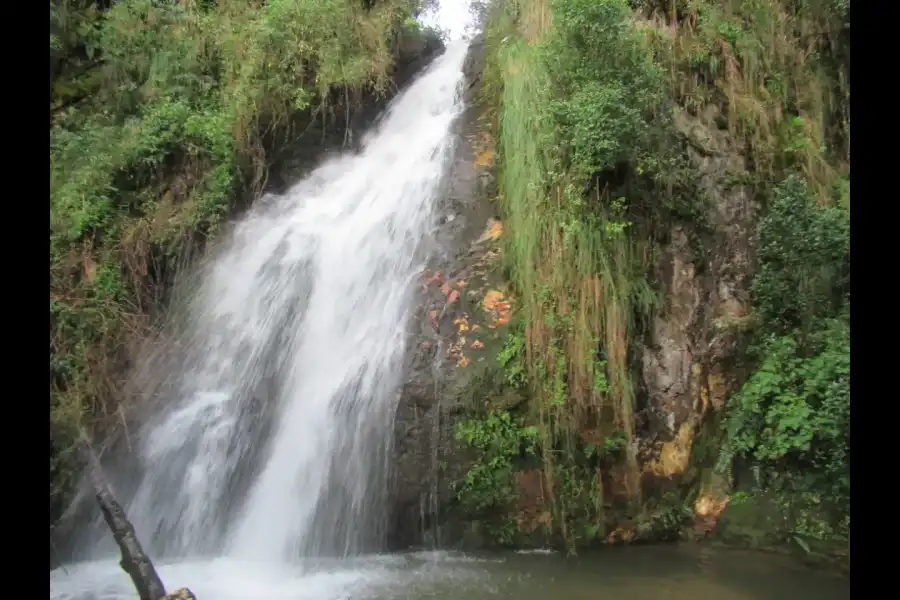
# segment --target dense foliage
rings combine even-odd
[[[735,457],[751,481],[745,487],[752,494],[771,494],[780,508],[782,521],[772,535],[797,539],[807,549],[812,541],[849,543],[850,528],[850,244],[849,215],[840,207],[815,205],[803,180],[793,175],[779,185],[767,214],[759,223],[759,267],[753,288],[761,325],[755,350],[760,365],[728,406],[726,441],[719,466],[727,470]]]
[[[631,204],[643,202],[644,196],[624,197],[607,174],[623,167],[653,182],[658,179],[658,142],[663,125],[663,76],[638,32],[631,26],[631,12],[624,1],[542,1],[497,2],[489,16],[486,43],[490,56],[486,67],[483,102],[489,111],[496,107],[495,133],[498,138],[500,201],[510,231],[505,256],[521,304],[517,329],[498,358],[511,383],[525,383],[533,398],[527,420],[536,425],[539,436],[535,448],[553,498],[539,522],[547,535],[560,537],[569,546],[605,536],[604,473],[599,464],[622,463],[629,494],[637,495],[637,473],[633,442],[634,389],[626,361],[636,316],[646,312],[655,302],[637,258],[641,246],[629,233]]]
[[[457,426],[456,436],[457,440],[476,453],[478,458],[466,474],[465,479],[454,486],[462,507],[473,519],[486,518],[486,529],[493,540],[505,545],[514,545],[516,529],[511,517],[517,498],[514,474],[521,462],[534,454],[538,431],[535,427],[523,427],[506,411],[492,411],[483,418],[464,421]]]
[[[697,447],[721,446],[720,469],[738,475],[739,500],[777,492],[779,541],[846,536],[849,521],[849,2],[802,0],[659,1],[653,0],[505,0],[492,3],[487,18],[483,108],[495,117],[500,205],[509,232],[505,256],[519,304],[514,327],[498,361],[509,386],[526,389],[531,401],[516,409],[519,427],[537,427],[533,454],[538,457],[550,516],[540,520],[547,534],[561,537],[569,547],[599,538],[615,519],[637,519],[637,536],[665,539],[684,526],[689,489],[663,498],[642,498],[635,449],[637,395],[632,349],[642,343],[641,326],[660,304],[648,283],[655,224],[682,220],[690,231],[703,234],[708,212],[694,172],[673,135],[672,110],[698,115],[711,105],[723,116],[714,125],[728,132],[750,167],[746,181],[762,205],[752,313],[743,320],[753,339],[749,380],[728,404],[722,431],[705,432]],[[515,511],[506,493],[514,475],[506,462],[494,475],[466,482],[460,502],[486,502]],[[490,415],[473,415],[460,429],[488,435]],[[595,451],[621,439],[617,452]],[[493,463],[476,458],[474,473]]]

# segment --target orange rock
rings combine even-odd
[[[503,293],[497,290],[489,290],[485,295],[482,304],[485,310],[491,311],[495,310],[497,303],[501,302],[503,298]]]
[[[478,154],[474,162],[474,167],[488,167],[493,164],[494,154],[492,150],[488,149]]]

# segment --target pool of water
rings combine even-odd
[[[785,557],[704,546],[658,546],[609,549],[569,560],[554,553],[475,555],[441,552],[414,553],[366,557],[343,561],[323,561],[300,568],[286,568],[224,559],[200,560],[158,565],[161,577],[170,591],[186,585],[202,600],[466,600],[601,600],[605,598],[646,600],[842,600],[850,597],[849,577],[803,566]],[[136,591],[114,560],[65,566],[51,572],[50,600],[134,600]]]

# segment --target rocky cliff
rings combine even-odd
[[[846,557],[849,538],[849,113],[849,2],[801,6],[789,0],[714,3],[703,0],[678,7],[654,0],[498,0],[488,12],[482,77],[479,103],[465,119],[442,246],[457,250],[436,264],[423,283],[420,326],[410,342],[411,362],[398,416],[394,520],[395,546],[420,544],[584,547],[592,544],[703,538],[712,535],[744,544],[788,547],[819,556]]]
[[[634,433],[646,512],[669,510],[660,499],[673,490],[702,489],[694,496],[695,530],[704,536],[727,503],[727,482],[711,476],[710,456],[698,454],[696,440],[747,376],[742,361],[746,343],[742,332],[748,311],[758,204],[746,181],[746,162],[727,130],[720,127],[717,109],[712,105],[701,114],[677,113],[674,124],[690,166],[695,170],[701,215],[664,224],[658,231],[652,279],[662,301],[636,349],[635,370],[639,380]],[[473,457],[456,441],[456,428],[466,412],[514,408],[527,404],[525,394],[497,384],[497,357],[509,333],[508,319],[514,302],[502,268],[501,247],[504,225],[492,200],[496,195],[494,167],[495,145],[483,106],[472,103],[460,125],[460,143],[451,172],[440,245],[449,251],[435,262],[424,278],[417,321],[409,342],[408,376],[397,417],[392,516],[393,547],[491,543],[486,536],[473,535],[472,518],[457,503],[453,486],[464,479]],[[554,541],[538,527],[546,502],[542,470],[519,466],[514,520],[531,534],[517,539],[517,545],[541,545]],[[633,510],[608,513],[611,541],[640,538]],[[473,100],[479,86],[484,41],[478,40],[467,65],[468,94]],[[613,480],[611,494],[622,493]]]
[[[447,504],[453,496],[449,485],[465,474],[465,455],[454,439],[454,429],[466,404],[461,396],[480,365],[492,361],[503,336],[503,292],[492,288],[503,285],[495,270],[499,257],[498,239],[503,229],[491,202],[493,151],[483,112],[474,104],[479,86],[483,57],[483,39],[474,40],[464,67],[466,74],[464,95],[469,105],[459,122],[457,145],[449,172],[437,242],[438,252],[421,281],[420,300],[408,342],[407,376],[396,417],[395,455],[391,485],[392,501],[392,547],[399,548],[424,544],[439,544]],[[486,296],[498,301],[485,303]]]
[[[710,456],[700,457],[697,465],[696,438],[710,418],[723,410],[730,395],[737,391],[747,375],[744,359],[746,340],[742,334],[750,304],[749,289],[753,273],[756,217],[759,207],[752,189],[743,183],[748,175],[744,157],[727,130],[719,127],[719,109],[712,104],[701,114],[676,113],[674,126],[685,142],[685,152],[696,172],[705,210],[697,221],[671,223],[654,269],[655,280],[665,303],[652,320],[645,342],[640,347],[641,374],[646,404],[640,416],[641,453],[646,493],[653,494],[689,482],[685,478],[707,477],[693,508],[701,521],[716,515],[726,506],[725,481],[709,481]]]

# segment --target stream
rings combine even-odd
[[[751,551],[729,550],[702,545],[686,546],[663,545],[610,548],[567,559],[556,553],[514,553],[470,555],[448,552],[425,552],[357,557],[352,559],[311,561],[289,568],[261,562],[254,563],[225,559],[187,561],[160,565],[160,573],[170,590],[188,585],[200,600],[408,600],[541,600],[555,598],[566,600],[833,600],[850,598],[848,577],[807,567],[790,558]],[[125,573],[112,561],[75,564],[51,572],[50,597],[56,600],[133,600],[135,590]]]

